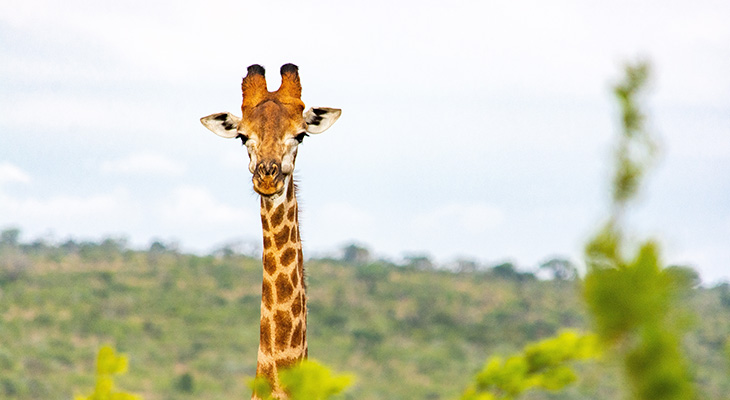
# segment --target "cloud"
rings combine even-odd
[[[127,231],[131,228],[131,224],[138,220],[139,210],[127,191],[122,189],[117,189],[110,192],[86,196],[68,195],[64,194],[45,197],[30,197],[20,198],[0,192],[0,207],[3,211],[0,215],[0,225],[18,225],[28,229],[33,233],[45,232],[49,230],[64,234],[71,234],[98,235],[113,232]]]
[[[322,214],[326,220],[334,225],[364,228],[370,226],[373,222],[373,217],[363,210],[353,205],[345,203],[328,203],[322,207],[320,214]]]
[[[321,250],[351,240],[360,240],[378,237],[378,228],[375,223],[375,219],[369,211],[355,205],[341,202],[328,202],[314,209],[308,209],[305,201],[300,212],[301,231],[303,240],[314,248]]]
[[[230,149],[226,149],[219,157],[220,163],[222,167],[227,168],[231,168],[238,171],[247,171],[249,163],[249,158],[245,147],[239,145],[239,147]]]
[[[389,11],[386,16],[370,2],[351,2],[321,7],[290,3],[286,13],[275,13],[280,25],[294,25],[303,19],[316,19],[327,22],[309,28],[297,42],[284,32],[270,32],[265,40],[247,43],[246,52],[232,51],[244,32],[267,29],[268,18],[251,19],[245,24],[221,24],[219,10],[224,9],[231,15],[270,15],[274,11],[268,2],[245,4],[232,1],[215,1],[176,7],[167,1],[143,4],[136,1],[91,3],[74,0],[62,3],[46,0],[31,0],[0,5],[0,20],[24,35],[52,40],[56,47],[67,49],[83,42],[74,57],[48,52],[57,62],[52,64],[31,60],[24,54],[13,62],[14,73],[35,76],[39,73],[56,74],[60,63],[64,73],[85,77],[87,71],[78,72],[77,55],[87,61],[80,66],[98,65],[91,71],[102,79],[123,75],[127,78],[175,82],[195,76],[198,80],[216,76],[223,81],[241,74],[248,63],[259,62],[272,66],[280,65],[282,54],[304,66],[325,59],[335,72],[337,66],[359,65],[382,72],[408,69],[408,74],[378,73],[362,74],[358,80],[365,86],[384,81],[421,86],[436,74],[449,72],[449,79],[432,81],[428,85],[459,85],[472,88],[518,87],[585,94],[587,90],[604,90],[599,83],[614,69],[616,58],[651,51],[649,55],[661,62],[668,81],[682,86],[682,93],[671,93],[675,99],[691,96],[710,99],[723,98],[728,79],[720,73],[728,68],[724,50],[730,31],[723,18],[729,6],[702,0],[690,8],[671,4],[661,8],[662,19],[656,16],[657,5],[652,2],[642,5],[631,4],[632,14],[618,13],[619,8],[599,2],[580,3],[561,1],[556,4],[532,0],[503,3],[485,2],[423,2],[414,14],[412,2],[388,3]],[[340,49],[336,56],[313,54],[305,43],[326,36],[331,46]],[[228,63],[212,63],[203,54],[228,54]],[[109,60],[98,66],[99,51]],[[376,20],[379,28],[376,32],[367,26]],[[130,21],[134,21],[135,30],[128,29]],[[436,26],[432,22],[436,16],[440,22]]]
[[[471,234],[477,234],[484,233],[498,226],[503,222],[504,218],[503,212],[498,208],[492,205],[481,203],[451,203],[414,216],[414,225],[417,230],[442,231],[461,231]]]
[[[185,166],[180,163],[162,155],[146,153],[134,154],[121,159],[106,161],[101,164],[101,170],[108,173],[131,174],[143,174],[147,175],[151,174],[160,175],[179,175],[185,172]]]
[[[51,93],[46,93],[40,96],[36,93],[13,92],[11,96],[0,96],[0,104],[4,111],[0,116],[0,123],[21,132],[31,129],[43,132],[55,132],[64,131],[66,135],[93,135],[97,137],[105,138],[107,136],[99,135],[99,127],[104,127],[103,132],[116,132],[123,131],[130,134],[134,134],[138,131],[142,134],[147,134],[149,130],[140,130],[140,121],[155,121],[155,115],[160,113],[160,105],[147,102],[143,104],[139,101],[111,97],[103,94],[81,94],[77,92]],[[43,117],[39,119],[38,110],[43,110]],[[134,118],[119,118],[120,115],[134,116]],[[28,121],[34,121],[29,126]],[[115,121],[112,125],[109,121]]]
[[[0,163],[0,184],[16,182],[21,183],[29,183],[31,180],[30,176],[20,168],[8,162]]]
[[[682,265],[686,265],[696,269],[701,273],[701,277],[705,282],[716,283],[729,280],[727,274],[730,257],[730,249],[726,244],[717,241],[713,243],[695,243],[694,246],[686,246],[686,249],[676,252],[669,248],[665,257],[675,264]]]
[[[260,223],[257,215],[243,207],[234,207],[223,203],[214,197],[208,189],[185,185],[177,188],[173,191],[160,211],[162,219],[165,223],[171,226],[184,226],[189,229],[199,229],[204,226],[206,230],[218,227],[227,228],[241,226],[254,226],[260,230]]]
[[[214,197],[207,189],[190,186],[180,186],[156,200],[146,201],[133,192],[120,188],[108,192],[86,195],[53,195],[46,197],[20,197],[0,192],[0,226],[19,226],[31,236],[45,235],[50,232],[54,236],[87,236],[96,238],[111,234],[121,233],[131,235],[134,243],[141,244],[153,237],[171,237],[200,250],[234,237],[261,237],[261,228],[257,208],[225,204]]]

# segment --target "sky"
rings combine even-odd
[[[650,60],[653,73],[649,91],[643,99],[649,130],[661,140],[661,156],[628,219],[627,230],[635,240],[655,239],[661,243],[665,263],[693,266],[707,283],[730,279],[730,26],[730,1],[429,1],[173,1],[5,0],[0,5],[0,227],[22,229],[22,240],[97,240],[104,237],[127,237],[131,245],[144,248],[155,240],[178,244],[185,251],[208,252],[232,242],[260,247],[261,235],[257,195],[252,190],[246,152],[238,141],[219,138],[200,125],[199,118],[220,111],[240,112],[240,81],[251,63],[266,66],[269,90],[278,89],[280,65],[290,62],[299,65],[305,105],[342,108],[342,117],[326,133],[305,139],[296,158],[304,255],[326,255],[353,241],[390,260],[423,253],[442,263],[464,258],[488,264],[508,261],[528,270],[557,255],[579,263],[586,240],[608,216],[611,150],[620,126],[611,92],[626,62]]]

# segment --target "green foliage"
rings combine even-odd
[[[368,262],[371,258],[369,250],[366,248],[358,245],[353,242],[342,249],[343,253],[342,260],[348,263],[359,264],[364,264]]]
[[[694,283],[692,276],[684,270],[675,268],[662,268],[658,247],[652,240],[639,245],[635,257],[626,256],[630,249],[622,229],[622,219],[629,204],[635,197],[648,167],[652,164],[657,146],[643,127],[644,117],[638,106],[636,97],[643,88],[650,72],[647,64],[626,67],[626,80],[615,87],[615,93],[621,107],[623,128],[616,153],[616,169],[613,184],[613,201],[612,214],[604,227],[586,246],[587,273],[584,292],[597,334],[607,345],[612,346],[623,360],[627,379],[631,386],[631,397],[638,400],[651,399],[690,399],[695,395],[688,367],[681,350],[681,341],[686,325],[687,318],[678,301],[678,296],[684,294]]]
[[[124,374],[127,370],[128,362],[126,356],[116,354],[113,348],[109,346],[104,346],[99,351],[97,358],[97,364],[96,383],[94,392],[88,396],[76,396],[74,400],[141,400],[141,397],[127,393],[114,391],[114,384],[113,375],[119,375]]]
[[[326,367],[312,360],[305,360],[294,367],[294,368],[282,371],[280,375],[280,380],[282,385],[290,394],[292,400],[325,400],[340,393],[353,383],[353,377],[349,375],[335,375]]]
[[[0,231],[0,245],[5,245],[13,247],[18,245],[18,240],[20,236],[20,229],[16,228],[7,228]]]
[[[535,275],[531,272],[520,272],[514,264],[510,262],[506,262],[497,265],[491,268],[490,273],[496,277],[516,281],[523,281],[533,279],[535,279]]]
[[[587,302],[596,325],[596,332],[604,339],[613,342],[623,339],[626,334],[633,332],[645,325],[655,326],[662,323],[670,305],[668,301],[674,287],[672,276],[665,273],[658,266],[658,256],[655,244],[648,241],[640,250],[635,260],[625,264],[620,260],[613,260],[618,264],[616,268],[592,270],[585,278],[585,290]]]
[[[250,397],[250,391],[240,377],[254,374],[259,336],[261,260],[234,253],[230,258],[170,252],[126,251],[121,255],[84,260],[78,253],[79,243],[69,242],[39,248],[22,242],[14,248],[0,246],[0,263],[22,258],[24,267],[21,278],[0,284],[0,398],[9,400],[72,399],[75,391],[94,387],[93,363],[100,343],[112,343],[135,361],[128,373],[115,379],[128,392],[161,400],[225,400]],[[589,330],[580,281],[517,279],[497,276],[486,266],[465,271],[421,270],[380,262],[362,265],[315,259],[306,261],[309,297],[308,336],[310,354],[336,371],[351,371],[359,382],[340,395],[345,400],[397,400],[458,398],[477,372],[483,368],[485,355],[518,353],[527,343],[555,335],[562,328]],[[693,365],[699,398],[711,400],[725,399],[730,391],[724,347],[730,327],[730,284],[711,288],[697,287],[680,296],[689,309],[702,314],[683,342]],[[534,390],[522,394],[525,400],[618,399],[622,374],[614,364],[580,362],[572,365],[579,379],[558,393]],[[193,392],[182,391],[178,384],[186,372],[193,376]]]
[[[387,281],[391,270],[385,265],[378,263],[372,263],[357,267],[356,278],[367,286],[368,294],[371,295],[375,294],[378,282]]]
[[[681,275],[672,274],[670,270],[660,268],[656,246],[650,241],[643,245],[635,259],[614,269],[597,269],[588,274],[585,283],[585,295],[595,323],[596,331],[602,339],[612,344],[622,344],[621,350],[625,355],[626,374],[633,388],[635,399],[691,399],[692,390],[691,377],[680,349],[681,335],[685,325],[675,297],[687,282]]]
[[[614,93],[621,109],[622,133],[616,153],[616,170],[613,183],[613,198],[616,205],[622,205],[634,197],[648,168],[654,161],[657,147],[654,140],[644,128],[645,117],[639,107],[637,98],[642,90],[644,89],[650,73],[650,69],[648,63],[638,63],[634,65],[626,65],[626,79],[614,87]]]
[[[532,389],[545,389],[554,391],[559,390],[576,380],[575,373],[568,364],[574,361],[595,358],[601,354],[596,337],[592,335],[581,335],[573,331],[564,331],[555,337],[527,345],[522,352],[505,359],[498,357],[493,357],[489,359],[482,370],[476,376],[473,383],[462,396],[461,400],[513,400],[523,392]]]
[[[578,276],[578,272],[576,266],[567,259],[553,258],[539,265],[539,271],[546,271],[551,274],[552,279],[561,281],[570,280],[575,280]]]
[[[257,377],[250,379],[249,384],[253,394],[260,398],[264,400],[273,400],[272,392],[272,388],[269,382],[266,378],[261,376],[257,376]]]
[[[279,379],[282,387],[289,395],[289,400],[326,400],[334,397],[352,384],[353,378],[351,375],[334,375],[329,368],[313,360],[304,360],[291,368],[281,371],[279,375]],[[250,381],[250,386],[254,393],[265,400],[273,400],[269,383],[264,377],[258,377]]]
[[[193,376],[189,373],[185,373],[179,377],[176,381],[175,385],[176,389],[180,392],[187,393],[194,393],[194,380]]]

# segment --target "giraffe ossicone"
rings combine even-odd
[[[257,376],[266,377],[272,385],[273,395],[281,400],[288,397],[278,383],[278,371],[294,364],[307,356],[306,323],[306,290],[304,278],[302,248],[299,230],[296,190],[292,176],[299,146],[308,134],[319,134],[329,128],[340,116],[341,109],[321,107],[304,111],[298,67],[292,64],[286,64],[281,67],[282,84],[277,91],[269,92],[266,85],[264,68],[259,65],[250,65],[241,86],[243,98],[240,117],[227,112],[213,114],[200,119],[202,124],[219,136],[226,138],[239,138],[246,147],[250,160],[249,164],[254,190],[261,195],[260,206],[263,235],[263,274],[259,347],[257,361]],[[259,399],[255,392],[252,398]]]

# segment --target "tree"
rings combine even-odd
[[[469,259],[460,258],[455,261],[454,269],[460,273],[472,273],[477,271],[481,268],[477,261]]]
[[[559,258],[554,258],[542,263],[539,267],[539,271],[548,271],[551,275],[552,279],[561,281],[574,280],[578,275],[576,266],[567,259]]]
[[[0,244],[2,244],[14,247],[18,245],[19,238],[21,231],[17,228],[9,228],[3,230],[0,234]]]
[[[429,256],[425,254],[412,254],[404,257],[406,261],[406,266],[412,268],[419,270],[431,270],[435,269],[435,265]]]
[[[363,265],[357,268],[355,275],[357,279],[363,282],[367,286],[368,294],[374,294],[378,282],[385,281],[388,279],[390,272],[389,268],[379,263],[370,263],[372,264]]]
[[[343,254],[342,261],[348,263],[361,265],[367,263],[370,259],[370,253],[368,249],[359,245],[352,243],[343,248]]]

